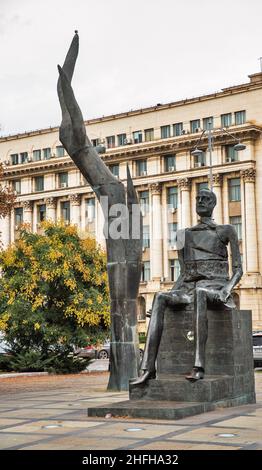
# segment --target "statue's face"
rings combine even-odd
[[[201,190],[197,196],[196,199],[196,211],[199,216],[204,217],[211,217],[214,208],[216,204],[216,202],[212,194],[209,190]]]

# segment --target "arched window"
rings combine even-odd
[[[138,298],[138,320],[143,321],[147,320],[146,319],[146,305],[145,298],[141,296],[139,297]]]

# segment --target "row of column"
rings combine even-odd
[[[80,194],[73,194],[68,197],[70,204],[70,223],[76,225],[84,232],[86,228],[86,213],[85,198]],[[15,222],[14,211],[11,211],[10,215],[0,220],[0,235],[4,247],[6,247],[15,240]],[[23,223],[28,224],[34,232],[37,230],[37,204],[41,202],[39,200],[35,201],[21,201],[21,205],[23,208]],[[59,202],[63,202],[60,198],[50,197],[45,199],[42,203],[46,205],[46,218],[55,221],[61,218],[61,208]],[[96,211],[96,215],[94,223],[98,242],[104,246],[103,233],[103,223],[104,225],[103,215],[97,200],[96,203],[97,206]]]
[[[241,172],[243,187],[241,197],[243,203],[242,218],[243,248],[246,272],[250,274],[259,272],[258,259],[258,243],[256,217],[255,182],[256,172],[254,168],[249,168]],[[167,221],[164,216],[161,203],[162,195],[162,188],[161,184],[150,184],[152,209],[151,224],[150,263],[152,280],[158,280],[164,275],[168,275],[168,268],[164,261],[167,257],[167,248],[164,253],[164,245],[163,227],[167,225]],[[179,228],[186,228],[197,223],[197,217],[194,215],[192,224],[191,216],[192,212],[195,214],[195,209],[191,210],[191,202],[193,195],[191,188],[191,178],[182,178],[177,180],[179,190],[178,223]],[[215,174],[213,177],[213,189],[217,198],[217,203],[214,211],[213,216],[217,224],[223,224],[223,204],[222,192],[223,174]],[[225,205],[228,206],[228,197],[226,197]],[[225,222],[229,223],[229,216],[227,216]],[[226,196],[229,190],[226,186]]]
[[[242,219],[244,254],[246,271],[249,273],[256,273],[259,271],[258,262],[258,247],[256,217],[255,182],[256,173],[254,167],[241,171],[242,181]],[[151,275],[152,279],[162,278],[164,271],[167,271],[167,267],[164,267],[165,261],[163,241],[163,229],[166,224],[164,220],[161,202],[162,196],[162,185],[158,183],[150,184],[152,210],[151,213],[151,240],[150,257]],[[196,223],[195,209],[191,210],[191,200],[194,196],[191,186],[191,178],[179,178],[177,182],[179,189],[178,222],[179,228],[189,227]],[[227,194],[227,187],[222,199],[222,187],[223,177],[220,173],[213,176],[213,185],[214,191],[217,197],[217,204],[214,211],[214,218],[217,224],[223,224],[223,213],[222,200],[224,200],[224,222],[229,222],[229,218],[226,214],[226,209],[228,205]],[[82,195],[77,194],[69,195],[70,205],[70,222],[79,226],[81,230],[85,230],[85,206],[82,202]],[[2,241],[5,247],[14,240],[14,216],[13,215],[0,220],[0,230],[2,233]],[[34,232],[37,227],[37,223],[36,204],[32,205],[31,201],[23,201],[24,216],[22,220],[32,226]],[[46,216],[48,219],[55,220],[60,218],[60,208],[56,197],[50,197],[45,200],[46,208]],[[97,200],[95,229],[98,242],[103,244],[103,215]]]

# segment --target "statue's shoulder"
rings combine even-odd
[[[233,225],[229,224],[223,224],[219,225],[220,224],[216,225],[216,230],[221,239],[224,243],[227,243],[231,237],[232,234],[236,232],[235,228]]]

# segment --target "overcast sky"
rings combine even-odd
[[[80,51],[73,81],[74,89],[85,119],[182,99],[219,90],[224,87],[249,81],[246,75],[260,71],[259,58],[262,54],[262,0],[0,0],[0,115],[1,135],[59,125],[60,113],[56,92],[57,64],[62,64],[75,30],[78,29],[80,38]]]

